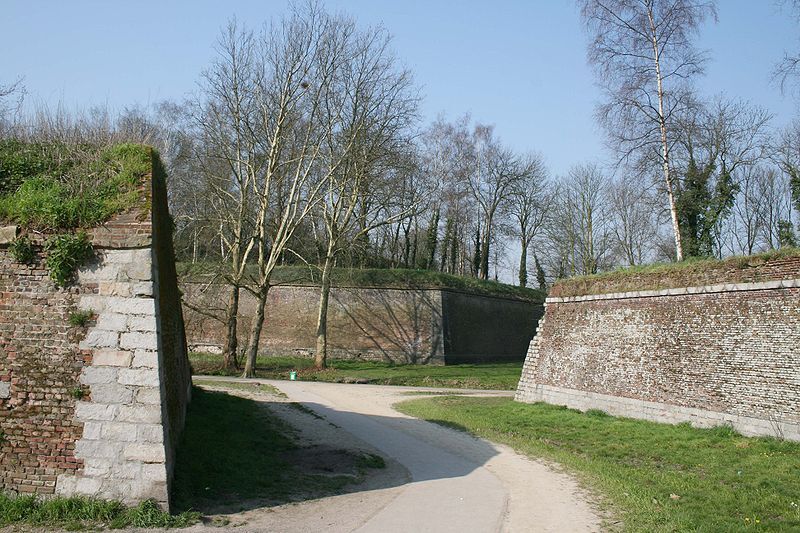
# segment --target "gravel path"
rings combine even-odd
[[[296,409],[279,409],[276,413],[296,427],[307,442],[334,443],[337,447],[377,453],[387,459],[387,468],[372,476],[353,493],[265,509],[257,509],[230,516],[230,526],[237,531],[320,532],[521,532],[548,531],[559,532],[600,531],[601,517],[590,503],[591,497],[569,476],[544,463],[527,459],[512,450],[460,432],[406,416],[392,409],[393,404],[410,398],[421,388],[259,380],[278,388],[293,402],[299,402],[319,416],[314,416]],[[509,395],[503,392],[467,391],[479,395]],[[209,531],[208,526],[196,526],[187,531]]]

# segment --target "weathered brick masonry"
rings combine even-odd
[[[769,261],[720,276],[727,283],[692,287],[580,296],[566,288],[547,300],[545,316],[530,347],[516,397],[520,401],[543,401],[583,409],[598,408],[614,414],[667,422],[689,421],[699,426],[730,424],[747,435],[776,435],[800,441],[800,256]]]
[[[70,495],[79,494],[118,499],[130,504],[152,497],[167,507],[176,441],[182,429],[189,391],[190,381],[163,180],[159,162],[155,158],[153,178],[146,183],[148,204],[120,215],[91,232],[96,257],[79,271],[77,282],[67,289],[58,289],[49,279],[40,256],[34,265],[18,265],[0,242],[0,435],[0,490]],[[69,325],[69,316],[77,310],[92,310],[95,318],[85,327]]]
[[[542,303],[428,288],[407,288],[338,287],[332,289],[328,317],[329,354],[332,358],[441,364],[445,363],[506,360],[521,360],[535,331],[537,322],[543,311]],[[312,355],[315,349],[319,286],[275,286],[270,291],[260,349],[264,355]],[[225,332],[221,319],[227,298],[224,287],[199,283],[185,283],[183,287],[188,343],[199,350],[221,349]],[[244,344],[250,321],[255,313],[255,299],[243,290],[240,302],[240,343]]]

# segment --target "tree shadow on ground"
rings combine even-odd
[[[176,512],[191,509],[207,514],[229,514],[345,493],[396,487],[405,483],[465,476],[497,454],[492,445],[463,433],[454,438],[457,444],[452,450],[443,449],[438,441],[453,440],[453,430],[415,419],[381,417],[338,411],[318,404],[304,404],[303,409],[335,428],[347,427],[355,437],[371,434],[370,443],[379,450],[381,458],[337,441],[304,446],[297,443],[295,430],[272,412],[286,408],[286,403],[253,400],[226,393],[195,388],[182,441],[178,450],[173,487],[173,502]],[[407,472],[392,462],[393,472],[384,471],[384,457],[390,460],[401,455]],[[448,439],[437,432],[451,432]]]

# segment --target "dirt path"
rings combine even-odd
[[[392,409],[393,404],[411,397],[416,388],[263,380],[286,394],[291,401],[301,403],[319,416],[296,409],[281,409],[276,413],[296,427],[309,442],[334,443],[338,447],[377,453],[387,459],[387,468],[372,476],[353,493],[265,509],[258,509],[230,516],[230,526],[238,531],[318,532],[467,532],[600,531],[601,518],[589,502],[590,498],[571,477],[545,464],[522,457],[509,448],[471,437],[464,433],[408,417]],[[196,526],[188,531],[209,531],[206,526]],[[474,391],[478,394],[499,394]]]

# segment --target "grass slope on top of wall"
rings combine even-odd
[[[616,270],[593,275],[576,277],[559,280],[550,291],[549,296],[562,297],[664,289],[732,283],[743,283],[795,278],[800,277],[800,248],[788,247],[750,256],[735,256],[723,259],[693,258],[677,263],[662,263]]]
[[[148,196],[142,187],[153,166],[153,150],[147,146],[124,143],[105,147],[71,146],[55,143],[28,143],[13,139],[0,141],[0,222],[21,225],[24,229],[48,232],[65,231],[97,226],[118,213],[134,207]]]
[[[544,302],[545,294],[539,290],[469,277],[458,276],[435,271],[404,269],[388,269],[368,268],[364,269],[334,268],[331,275],[333,287],[416,289],[447,289],[488,296],[502,297],[535,302]],[[315,266],[278,266],[273,273],[273,285],[306,286],[319,284],[321,277],[321,270]],[[178,275],[185,281],[208,281],[213,279],[220,265],[205,263],[180,263],[178,267]]]

